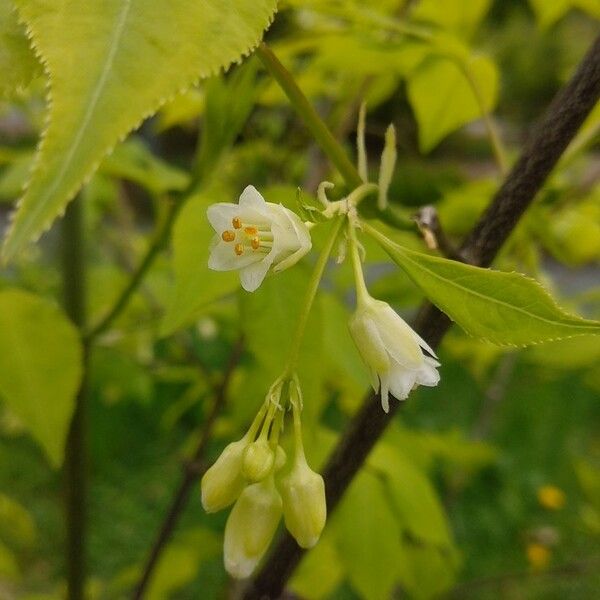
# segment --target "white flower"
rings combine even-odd
[[[386,303],[369,297],[360,299],[358,308],[350,320],[349,327],[356,345],[364,361],[369,368],[372,376],[372,384],[376,392],[381,388],[381,400],[384,411],[389,412],[389,393],[401,400],[405,400],[415,385],[436,386],[440,378],[437,369],[440,365],[434,352],[424,340]],[[426,350],[432,357],[423,353],[422,349]]]
[[[249,292],[256,290],[262,282],[270,268],[276,273],[293,265],[311,249],[311,238],[307,227],[295,213],[281,205],[266,202],[259,192],[252,186],[246,186],[239,199],[239,204],[227,203],[218,203],[210,206],[207,211],[208,220],[217,233],[213,240],[208,265],[212,270],[223,271],[239,269],[242,287]]]

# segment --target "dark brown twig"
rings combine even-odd
[[[145,566],[139,581],[132,595],[132,600],[139,600],[143,598],[159,559],[168,542],[187,503],[193,486],[203,474],[206,468],[202,461],[206,447],[210,439],[216,419],[224,405],[226,400],[227,391],[231,377],[240,359],[243,349],[243,343],[240,338],[234,345],[220,383],[215,390],[213,407],[204,422],[197,447],[190,461],[186,463],[181,481],[175,493],[157,536],[148,556]]]
[[[583,59],[573,77],[555,98],[523,153],[508,175],[483,216],[461,248],[460,253],[474,265],[489,266],[499,250],[514,229],[522,215],[532,202],[549,174],[600,96],[600,35]],[[379,399],[374,395],[369,395],[351,422],[330,456],[324,471],[328,510],[332,511],[373,447],[393,418],[401,403],[394,403],[388,414],[381,411]],[[279,541],[265,564],[245,591],[244,600],[270,599],[279,598],[284,587],[304,553],[289,534],[285,534]],[[419,313],[413,326],[433,348],[437,346],[451,325],[447,316],[430,304],[424,304]]]

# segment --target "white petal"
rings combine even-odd
[[[431,387],[437,385],[440,379],[440,375],[436,368],[441,365],[436,361],[426,356],[424,363],[420,370],[417,373],[416,383],[422,385]]]
[[[219,236],[215,236],[212,243],[208,263],[208,267],[213,270],[220,271],[227,271],[246,268],[246,267],[261,260],[263,255],[257,253],[247,252],[240,256],[236,255],[233,244],[222,241]]]
[[[253,209],[263,213],[266,203],[264,199],[254,186],[248,185],[242,192],[239,198],[239,205],[241,209]]]
[[[255,291],[260,285],[264,279],[271,265],[271,263],[266,256],[261,262],[256,262],[244,268],[240,273],[240,278],[242,286],[246,291],[251,292]]]
[[[229,203],[218,203],[210,205],[207,209],[207,217],[214,230],[219,234],[228,229],[232,229],[232,219],[239,215],[239,208],[237,204]]]
[[[398,364],[393,364],[390,373],[390,390],[393,396],[399,400],[403,400],[407,398],[415,383],[418,371],[407,369]]]
[[[358,350],[363,360],[368,367],[376,371],[380,376],[390,368],[390,359],[374,321],[363,311],[356,311],[349,321],[349,329]]]
[[[380,395],[382,407],[385,413],[389,413],[389,390],[388,385],[389,383],[387,374],[384,375],[380,376],[381,384],[381,388]]]
[[[416,331],[412,330],[415,338],[420,346],[426,350],[435,358],[437,358],[437,356],[431,347],[425,341]]]
[[[413,329],[386,303],[378,303],[378,307],[376,310],[374,318],[380,335],[384,345],[392,358],[400,364],[408,368],[413,369],[419,368],[423,361],[423,354],[418,344]]]

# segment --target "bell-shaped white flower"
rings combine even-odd
[[[225,271],[239,269],[242,287],[251,293],[259,287],[271,267],[275,273],[293,265],[311,249],[311,238],[307,227],[295,213],[281,205],[267,202],[253,186],[246,186],[239,199],[239,204],[227,203],[218,203],[210,206],[207,211],[208,220],[216,232],[212,244],[208,265],[212,270]]]
[[[224,540],[224,559],[225,567],[229,574],[236,578],[245,578],[250,576],[265,553],[275,533],[282,514],[282,500],[274,485],[273,475],[260,482],[247,486],[239,497],[230,514],[226,524]]]
[[[400,400],[405,400],[415,385],[436,386],[440,378],[437,369],[440,365],[434,352],[422,338],[385,302],[363,295],[356,310],[349,323],[349,328],[356,345],[364,361],[371,371],[372,384],[376,392],[380,390],[381,400],[384,411],[389,412],[389,393]],[[431,356],[424,354],[423,349],[427,351]]]

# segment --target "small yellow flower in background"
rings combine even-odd
[[[566,505],[566,497],[564,492],[558,487],[551,485],[546,485],[538,488],[537,495],[538,501],[542,507],[551,510],[560,510]]]
[[[548,547],[537,542],[531,542],[527,545],[526,552],[528,561],[532,569],[538,571],[542,571],[549,565],[552,555],[551,551]]]
[[[246,291],[253,292],[259,287],[270,269],[277,272],[291,267],[311,249],[312,244],[308,228],[294,212],[279,204],[266,202],[260,193],[252,186],[247,186],[242,192],[238,204],[228,203],[219,203],[211,205],[207,211],[207,217],[216,234],[212,241],[208,265],[210,269],[221,271],[240,270],[241,285]]]

